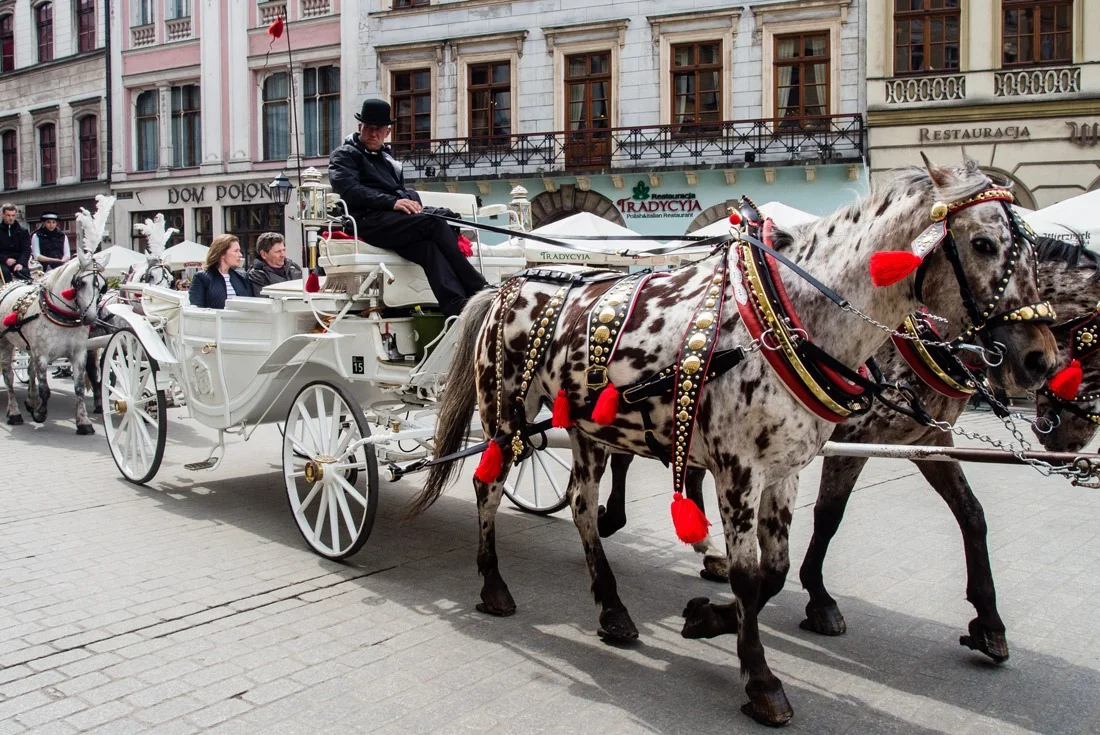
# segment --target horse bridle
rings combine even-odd
[[[1069,349],[1071,362],[1075,360],[1082,364],[1100,351],[1100,302],[1091,313],[1075,318],[1054,326],[1055,330],[1068,329],[1070,342]],[[1054,406],[1065,410],[1081,419],[1100,426],[1100,412],[1090,410],[1084,406],[1100,400],[1100,391],[1078,395],[1071,399],[1067,399],[1055,394],[1047,385],[1036,391],[1048,398]]]
[[[951,265],[959,287],[962,300],[970,321],[970,326],[951,342],[953,352],[966,349],[967,344],[976,336],[986,351],[1003,356],[1003,346],[993,340],[989,330],[1005,324],[1050,323],[1056,318],[1055,311],[1048,301],[1043,300],[1002,312],[996,310],[1015,271],[1023,244],[1034,246],[1036,236],[1028,225],[1009,206],[1014,200],[1012,193],[1005,188],[989,188],[969,198],[947,204],[938,201],[932,206],[930,214],[934,224],[919,237],[917,242],[926,241],[930,248],[941,242],[946,256]],[[1012,239],[1012,249],[1006,269],[988,303],[981,308],[964,269],[958,247],[950,227],[950,217],[958,212],[975,205],[993,201],[999,202],[1009,222]],[[926,258],[917,271],[914,290],[919,301],[923,301],[922,289],[928,262]]]
[[[156,282],[152,275],[156,272],[160,272],[164,276],[165,282],[170,284],[172,281],[172,273],[169,267],[161,261],[147,268],[139,278],[137,282],[148,285],[152,285]]]
[[[49,320],[60,326],[73,327],[78,326],[84,322],[90,310],[98,309],[99,297],[106,289],[108,284],[101,265],[92,257],[88,268],[81,267],[74,275],[70,281],[69,286],[74,291],[73,304],[79,308],[76,296],[84,287],[88,278],[92,279],[92,297],[82,311],[71,311],[56,304],[50,299],[50,293],[45,286],[41,286],[40,297],[43,310]]]

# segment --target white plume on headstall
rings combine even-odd
[[[76,215],[76,219],[81,228],[83,235],[82,248],[90,253],[94,253],[105,235],[107,220],[116,200],[115,196],[96,195],[97,208],[94,216],[89,213],[87,209],[81,207]]]
[[[154,219],[146,219],[144,223],[135,225],[136,229],[147,238],[147,254],[152,258],[161,259],[167,243],[173,234],[179,231],[175,228],[166,228],[164,214],[158,213]]]

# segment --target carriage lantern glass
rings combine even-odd
[[[517,227],[521,231],[530,231],[532,228],[532,219],[531,204],[527,197],[528,191],[521,185],[517,185],[510,191],[511,200],[508,207],[514,213]]]
[[[289,203],[294,187],[291,181],[281,171],[278,175],[268,186],[273,201],[285,207]]]
[[[298,193],[300,222],[308,228],[313,227],[319,228],[323,227],[328,218],[329,186],[323,182],[323,175],[317,168],[309,167],[302,174],[302,181]]]

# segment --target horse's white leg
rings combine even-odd
[[[85,373],[87,362],[87,351],[78,348],[70,354],[74,392],[76,403],[76,433],[82,435],[90,435],[95,433],[94,426],[88,417],[85,396]]]
[[[608,462],[609,453],[605,447],[592,441],[578,432],[571,432],[573,460],[568,492],[575,524],[581,537],[588,569],[592,583],[591,588],[596,602],[601,606],[599,635],[606,640],[629,641],[637,639],[638,631],[618,595],[616,581],[606,558],[598,531],[598,513],[599,485]]]
[[[703,563],[703,568],[700,572],[700,576],[711,581],[722,582],[728,581],[728,563],[726,550],[718,548],[709,536],[702,541],[693,544],[693,550],[704,556]],[[703,490],[703,484],[706,474],[705,470],[698,468],[688,469],[685,478],[685,496],[694,502],[701,510],[705,509]]]
[[[766,488],[760,504],[759,539],[761,554],[761,568],[762,572],[760,598],[758,606],[758,612],[783,588],[790,568],[789,535],[793,506],[798,490],[798,475],[794,474],[779,482]]]
[[[24,422],[18,404],[14,388],[15,381],[13,361],[14,357],[14,348],[4,340],[0,345],[0,364],[2,364],[3,377],[8,398],[7,415],[7,425],[19,425]]]

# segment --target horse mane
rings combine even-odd
[[[1083,234],[1071,230],[1073,240],[1065,240],[1043,236],[1037,237],[1037,257],[1040,262],[1060,263],[1073,267],[1083,268],[1090,267],[1094,270],[1090,280],[1100,283],[1100,254],[1089,249],[1085,244]]]

